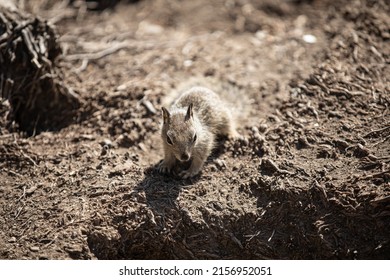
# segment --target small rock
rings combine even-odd
[[[138,145],[141,150],[145,152],[149,151],[148,150],[146,146],[142,143],[139,143]]]
[[[107,153],[109,149],[109,147],[105,145],[102,147],[101,154],[99,155],[103,156],[107,155]]]
[[[183,63],[184,67],[189,67],[193,65],[193,61],[191,60],[185,60]]]
[[[249,140],[245,137],[244,136],[240,139],[243,146],[248,146],[249,144]]]
[[[145,107],[148,111],[149,112],[152,114],[157,114],[157,111],[152,103],[148,100],[147,99],[143,99],[141,102],[141,104],[145,106]]]
[[[297,143],[298,141],[298,147],[301,148],[306,148],[310,146],[310,145],[306,137],[304,136],[300,137],[299,136]]]
[[[210,171],[215,172],[218,170],[216,166],[212,165],[210,167]]]
[[[313,35],[309,34],[305,34],[304,36],[303,34],[303,40],[307,43],[313,44],[317,42],[317,38]]]
[[[37,246],[33,246],[29,248],[31,249],[30,250],[33,252],[37,252],[41,249]]]
[[[96,138],[92,135],[87,134],[83,134],[79,136],[79,139],[82,140],[93,140]]]
[[[103,139],[100,143],[102,146],[106,146],[110,148],[114,147],[113,146],[113,142],[109,139],[105,138],[107,139]]]
[[[127,89],[127,85],[125,84],[123,84],[119,86],[115,89],[118,91],[123,91]]]
[[[148,22],[149,21],[142,21],[141,23],[140,21],[138,28],[137,33],[142,35],[143,34],[154,35],[161,34],[164,30],[164,28],[162,26]]]
[[[7,241],[10,243],[15,243],[17,241],[16,237],[12,237]]]
[[[28,195],[32,195],[30,194],[34,193],[37,188],[37,186],[31,186],[30,188],[26,189],[26,194]]]
[[[262,40],[266,39],[267,35],[268,35],[266,31],[258,30],[260,31],[258,31],[255,33],[255,37],[260,40]]]
[[[226,163],[225,161],[220,159],[216,159],[215,162],[215,163],[218,168],[218,169],[222,170],[222,169],[227,167]]]
[[[260,132],[264,133],[268,128],[268,125],[266,124],[261,124],[259,127]]]

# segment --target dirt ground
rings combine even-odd
[[[91,11],[82,6],[62,6],[65,1],[28,1],[24,9],[55,24],[64,53],[59,62],[67,82],[84,102],[74,123],[60,130],[44,132],[28,137],[17,129],[17,123],[7,127],[8,106],[4,99],[0,105],[0,259],[390,259],[390,43],[390,6],[386,0],[335,1],[209,0],[183,1],[144,0],[135,3],[124,1],[105,11]],[[161,116],[160,109],[167,95],[190,80],[208,81],[217,87],[229,89],[251,105],[245,109],[248,117],[240,124],[239,131],[247,140],[221,140],[199,176],[186,180],[159,174],[155,167],[163,157],[159,132]]]

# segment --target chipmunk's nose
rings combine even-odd
[[[187,153],[183,153],[181,156],[181,161],[188,161],[190,159],[190,155]]]

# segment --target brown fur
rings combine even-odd
[[[177,160],[183,162],[191,160],[191,164],[188,170],[182,171],[179,175],[184,178],[192,177],[198,174],[203,166],[207,158],[210,154],[215,144],[215,139],[217,135],[225,135],[229,137],[237,137],[234,120],[230,111],[226,105],[214,91],[204,87],[193,87],[181,95],[173,104],[169,110],[163,107],[163,122],[161,135],[165,157],[159,167],[159,171],[164,173],[171,172]],[[196,141],[193,141],[196,134]]]

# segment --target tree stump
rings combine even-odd
[[[11,109],[8,116],[10,123],[14,121],[18,124],[19,129],[31,136],[43,131],[59,129],[71,123],[80,105],[79,97],[66,85],[61,70],[56,64],[56,59],[61,53],[61,49],[55,29],[46,22],[39,18],[26,13],[20,10],[10,1],[0,1],[0,97],[9,101]]]

